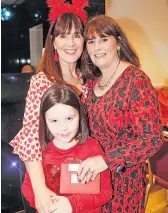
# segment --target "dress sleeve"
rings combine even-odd
[[[155,154],[162,145],[163,141],[163,136],[161,123],[160,118],[158,101],[155,89],[153,88],[149,79],[145,74],[136,75],[131,84],[128,96],[129,100],[129,110],[128,115],[129,125],[127,130],[128,132],[126,139],[125,137],[126,143],[106,152],[105,159],[111,170],[115,169],[117,167],[129,167],[143,162]]]
[[[92,211],[93,210],[97,208],[100,208],[105,204],[111,200],[112,196],[112,190],[111,181],[110,172],[111,171],[107,170],[101,173],[101,184],[100,189],[101,189],[100,193],[96,195],[92,194],[78,194],[70,196],[68,198],[71,204],[73,211],[73,213],[86,212]],[[93,139],[91,144],[88,144],[90,152],[90,157],[92,156],[99,155],[103,155],[103,151],[98,142],[94,140]],[[91,151],[90,147],[94,147],[93,148]]]
[[[30,86],[26,99],[26,103],[23,122],[23,127],[15,137],[10,143],[10,145],[14,148],[13,153],[18,154],[21,160],[26,161],[41,161],[42,159],[41,151],[40,147],[39,138],[39,131],[38,133],[39,125],[39,117],[40,105],[42,96],[47,89],[51,86],[51,81],[50,83],[42,72],[42,74],[38,73],[32,77],[30,82]]]

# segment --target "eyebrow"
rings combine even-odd
[[[69,117],[74,117],[75,115],[76,114],[73,114],[65,116],[66,118]],[[56,120],[59,119],[55,117],[51,117],[47,119],[51,120],[56,119]]]
[[[108,35],[103,35],[99,36],[101,38],[99,39],[103,38],[106,38],[110,36]],[[87,41],[89,40],[93,40],[97,38],[94,37],[92,38],[88,38]]]
[[[71,33],[59,33],[62,35],[70,35]],[[72,33],[74,34],[74,35],[78,34],[83,35],[79,32]]]

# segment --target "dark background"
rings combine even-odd
[[[1,8],[6,7],[10,8],[13,13],[13,17],[7,21],[1,21],[1,45],[2,43],[1,51],[2,55],[1,60],[1,92],[1,141],[2,153],[1,158],[2,162],[1,173],[2,204],[1,209],[2,213],[13,213],[22,209],[23,209],[22,197],[20,191],[20,183],[24,175],[23,168],[20,167],[20,161],[17,155],[12,154],[12,149],[9,145],[10,140],[15,136],[22,126],[25,103],[25,99],[29,85],[29,80],[32,74],[21,74],[21,69],[25,64],[16,64],[16,59],[22,59],[20,58],[28,59],[30,58],[29,41],[29,28],[42,23],[43,25],[43,39],[45,44],[45,40],[49,26],[48,17],[48,9],[44,0],[22,0],[19,5],[17,0],[12,4],[6,5],[1,3]],[[90,8],[87,9],[88,15],[91,16],[98,14],[104,14],[105,10],[105,0],[90,0]],[[39,14],[39,18],[34,17],[35,12]],[[17,166],[11,166],[14,161]]]

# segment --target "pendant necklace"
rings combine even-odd
[[[101,90],[103,90],[108,87],[112,80],[119,66],[120,62],[120,59],[112,75],[108,81],[103,85],[100,85],[100,82],[101,78],[99,79],[98,84],[98,88]]]

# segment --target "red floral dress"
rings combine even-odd
[[[99,141],[105,152],[105,159],[112,173],[112,184],[114,197],[111,202],[105,205],[103,209],[103,213],[145,213],[144,204],[146,182],[145,161],[155,153],[159,149],[163,142],[162,129],[161,123],[159,119],[159,111],[158,102],[155,91],[153,88],[149,79],[144,72],[132,65],[127,67],[113,85],[103,96],[97,97],[94,93],[93,88],[97,80],[88,82],[88,94],[84,101],[87,108],[89,119],[89,123],[92,137]]]
[[[47,79],[46,74],[45,76],[44,72],[38,72],[40,73],[34,75],[31,79],[30,83],[30,87],[27,96],[23,122],[23,126],[22,128],[10,143],[10,145],[14,148],[13,152],[14,154],[18,154],[21,160],[26,161],[42,161],[42,157],[39,139],[39,119],[40,107],[41,99],[46,90],[53,85],[53,83]],[[77,73],[80,79],[83,86],[82,91],[85,95],[86,91],[86,87],[83,83],[81,75],[79,71]]]

